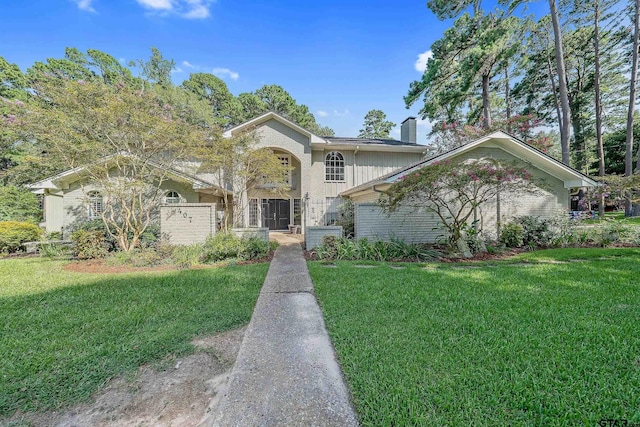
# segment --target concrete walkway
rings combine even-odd
[[[268,272],[226,389],[210,425],[215,426],[358,426],[357,420],[325,327],[322,314],[315,298],[313,287],[298,239],[280,234],[277,239],[280,243]]]

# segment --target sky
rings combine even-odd
[[[425,0],[366,1],[354,0],[311,2],[296,0],[253,1],[231,0],[0,0],[0,55],[25,71],[36,61],[63,57],[65,47],[102,50],[125,63],[150,57],[150,47],[158,47],[165,57],[175,60],[174,83],[179,84],[193,72],[210,72],[223,79],[234,95],[255,90],[266,84],[280,84],[298,103],[307,105],[320,124],[333,128],[338,136],[357,136],[366,113],[372,109],[381,109],[396,126],[391,137],[400,138],[399,123],[410,116],[417,116],[421,106],[419,102],[407,110],[403,100],[412,81],[420,79],[431,44],[439,38],[451,23],[439,21],[426,6]],[[418,143],[427,143],[428,121],[418,120]]]

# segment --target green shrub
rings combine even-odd
[[[119,251],[114,253],[109,259],[109,263],[115,265],[124,265],[136,267],[151,267],[163,264],[166,260],[154,247],[142,247],[129,251]]]
[[[153,224],[147,227],[140,237],[140,247],[149,247],[153,246],[156,242],[160,240],[161,234],[160,226]]]
[[[252,238],[242,239],[241,242],[241,248],[238,254],[238,258],[244,260],[254,260],[264,258],[267,256],[272,249],[272,245],[271,242],[260,239],[256,237],[250,237]]]
[[[251,260],[265,258],[274,247],[273,244],[256,237],[245,237],[241,238],[231,233],[219,233],[208,238],[203,245],[201,260],[204,263],[210,263],[219,261],[232,259]]]
[[[8,221],[0,222],[0,252],[6,252],[11,253],[16,252],[21,249],[23,243],[33,241],[39,240],[42,234],[42,230],[36,225],[28,222]]]
[[[160,257],[165,260],[171,259],[174,251],[176,247],[170,243],[167,239],[163,239],[161,238],[155,242],[153,246]]]
[[[107,257],[109,251],[108,248],[109,245],[105,239],[104,234],[100,231],[93,231],[77,230],[71,234],[71,239],[74,244],[74,255],[79,259],[95,259]]]
[[[439,254],[438,252],[423,245],[415,244],[408,244],[401,240],[397,239],[393,239],[390,241],[377,241],[372,243],[366,238],[355,240],[333,236],[324,236],[321,245],[315,249],[319,259],[354,260],[389,261],[402,261],[406,260],[423,261],[433,260],[438,258]]]
[[[465,224],[462,228],[463,236],[466,243],[472,253],[486,252],[486,244],[484,239],[482,235],[477,226],[478,221],[474,221],[471,225]]]
[[[225,233],[221,232],[207,238],[203,246],[202,262],[209,263],[238,257],[242,249],[242,244],[241,239],[231,233]]]
[[[340,243],[338,237],[331,235],[325,235],[322,239],[320,246],[316,248],[316,253],[320,259],[336,259],[338,254],[338,247]]]
[[[199,244],[194,244],[187,246],[177,246],[173,251],[172,257],[172,261],[178,268],[187,269],[192,267],[201,263],[201,259],[203,252],[203,245]]]
[[[57,231],[53,232],[49,232],[45,233],[45,239],[48,240],[62,240],[63,237],[61,232]]]
[[[354,234],[354,227],[355,205],[351,199],[344,199],[343,203],[338,207],[338,212],[339,218],[335,225],[343,226],[343,236],[349,238],[353,238]]]
[[[633,244],[637,241],[638,233],[638,229],[636,226],[630,225],[616,221],[606,221],[592,228],[590,235],[593,243],[600,246],[605,247],[615,243],[629,243]]]
[[[523,246],[524,229],[522,225],[514,222],[512,222],[504,225],[501,230],[499,240],[502,243],[507,247],[514,248]]]
[[[544,247],[550,245],[553,238],[553,233],[550,229],[549,219],[541,219],[538,217],[526,215],[514,218],[513,222],[522,225],[523,229],[523,244],[532,248],[537,247]]]
[[[56,243],[46,242],[46,241],[41,243],[38,247],[38,252],[41,257],[50,258],[68,258],[73,255],[73,250],[69,245]]]
[[[15,221],[36,223],[40,221],[42,217],[42,210],[40,206],[40,202],[37,196],[27,189],[13,186],[0,186],[0,221]]]
[[[105,242],[108,252],[114,251],[118,247],[117,242],[108,232],[106,227],[104,223],[101,219],[95,219],[93,220],[85,221],[78,226],[74,231],[81,231],[100,232]]]
[[[573,245],[579,241],[577,222],[570,219],[566,213],[562,213],[551,220],[549,224],[552,232],[551,245],[555,247],[565,247]]]

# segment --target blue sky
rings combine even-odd
[[[451,23],[438,21],[428,9],[424,0],[370,1],[333,1],[313,2],[290,0],[264,2],[235,0],[4,0],[0,12],[0,55],[25,70],[36,61],[51,57],[63,57],[65,47],[102,50],[124,61],[149,57],[149,47],[154,46],[160,49],[165,57],[175,59],[178,69],[174,74],[176,84],[187,78],[190,72],[211,72],[223,78],[233,94],[255,90],[265,84],[280,84],[300,103],[306,104],[315,115],[319,123],[332,127],[338,136],[356,136],[362,125],[364,115],[371,109],[381,109],[397,124],[410,115],[416,115],[420,105],[405,110],[403,98],[411,82],[422,75],[415,67],[419,58]],[[419,122],[418,141],[425,143],[428,123]],[[399,137],[399,127],[391,136]]]

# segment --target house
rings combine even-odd
[[[474,220],[478,221],[479,229],[495,237],[498,219],[503,223],[517,216],[530,215],[547,218],[566,213],[570,210],[572,198],[576,198],[581,188],[596,187],[598,183],[576,170],[569,167],[523,142],[503,132],[495,132],[447,152],[431,157],[341,192],[340,196],[355,201],[355,237],[376,240],[388,240],[392,238],[398,238],[410,243],[434,243],[444,234],[439,219],[435,214],[414,208],[404,208],[390,215],[382,211],[376,202],[382,193],[388,190],[392,184],[414,171],[445,160],[462,161],[489,158],[512,163],[527,170],[535,180],[544,182],[544,188],[536,193],[505,195],[498,200],[493,200],[483,204],[476,210]]]
[[[291,171],[287,179],[290,190],[274,199],[273,193],[265,188],[256,188],[245,192],[244,227],[263,227],[272,230],[287,230],[290,224],[300,225],[304,228],[311,225],[331,225],[338,217],[339,193],[423,160],[427,147],[416,143],[416,119],[411,117],[403,122],[401,128],[402,140],[325,137],[316,135],[274,112],[269,112],[224,132],[225,138],[247,130],[255,131],[258,141],[257,146],[271,149]],[[44,195],[44,225],[49,232],[62,231],[66,234],[81,223],[98,216],[104,200],[99,188],[83,181],[82,168],[76,168],[32,184],[31,188]],[[199,222],[191,215],[206,204],[221,204],[221,188],[209,174],[201,172],[191,164],[172,170],[162,188],[165,192],[164,203],[169,206],[188,205],[190,222],[172,223],[171,234],[194,233],[189,227],[206,222],[206,218]],[[190,241],[201,240],[210,230],[198,226]],[[221,216],[223,208],[219,207],[216,214]]]
[[[484,231],[495,231],[497,220],[505,221],[516,215],[532,215],[548,217],[570,210],[570,200],[580,188],[596,186],[596,182],[579,172],[503,132],[496,132],[438,156],[426,158],[426,146],[416,144],[416,120],[412,116],[401,124],[401,140],[330,137],[316,135],[274,112],[269,112],[224,132],[225,138],[247,130],[255,131],[259,147],[270,148],[291,171],[286,179],[290,189],[276,198],[268,188],[254,188],[243,192],[243,227],[287,230],[290,225],[300,225],[303,230],[310,226],[332,225],[338,219],[338,207],[342,199],[349,198],[355,202],[355,234],[357,238],[383,239],[400,238],[408,242],[433,242],[442,234],[438,221],[431,213],[405,209],[388,216],[376,203],[377,198],[402,176],[418,168],[428,167],[434,161],[491,158],[514,161],[527,168],[534,177],[541,178],[548,184],[541,194],[522,194],[515,198],[486,203],[478,209],[476,218]],[[161,216],[161,224],[177,243],[201,241],[215,230],[215,221],[223,214],[222,189],[209,174],[201,172],[197,162],[170,171],[163,185],[165,217]],[[99,188],[83,181],[81,168],[76,168],[35,183],[30,187],[44,195],[44,225],[48,231],[69,232],[83,222],[93,218],[100,212],[104,200]]]

